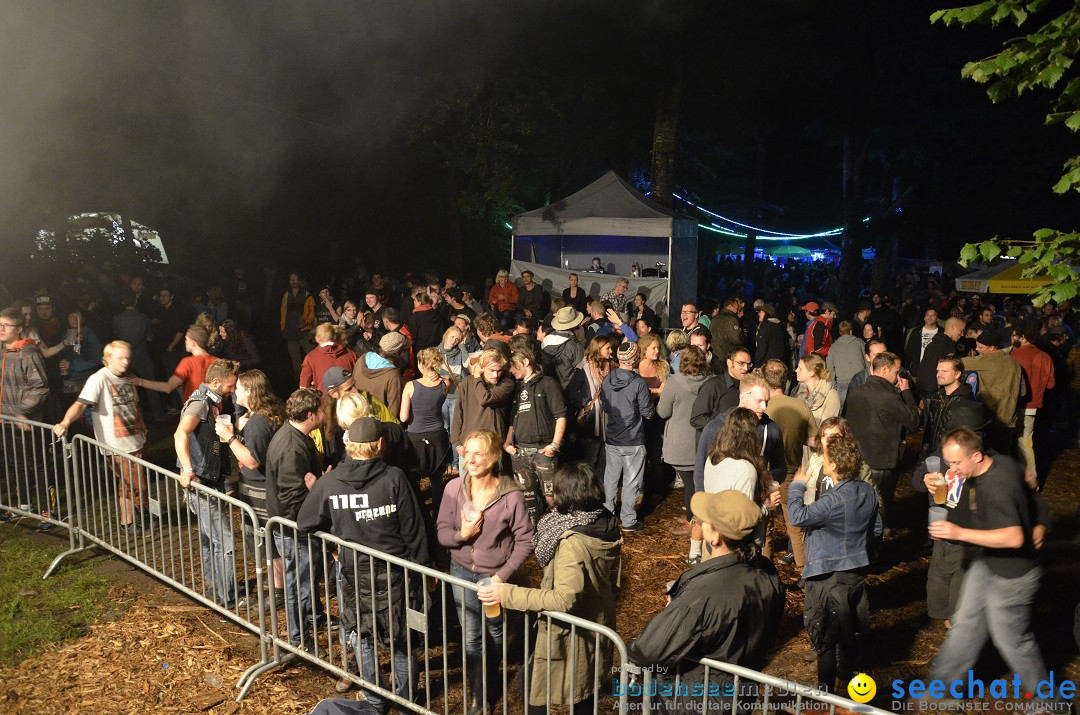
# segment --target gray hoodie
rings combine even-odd
[[[833,384],[846,384],[857,374],[864,371],[866,367],[865,352],[865,344],[862,339],[851,335],[841,335],[832,345],[826,360],[826,366],[830,373]]]

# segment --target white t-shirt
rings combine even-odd
[[[113,375],[108,368],[103,368],[89,377],[77,399],[92,409],[91,419],[96,439],[120,451],[131,453],[141,450],[145,444],[147,431],[140,408],[136,388],[124,378]]]
[[[921,333],[920,360],[922,359],[926,348],[937,334],[940,329],[936,328],[929,330],[923,326]]]
[[[706,459],[704,470],[704,491],[710,494],[728,490],[735,490],[740,492],[756,503],[754,492],[758,481],[758,476],[755,468],[750,462],[740,459],[725,458],[718,464],[712,464],[711,460]]]
[[[753,464],[746,460],[741,459],[725,458],[718,464],[713,464],[707,457],[704,468],[704,491],[709,494],[729,490],[734,490],[743,493],[755,504],[759,503],[755,497],[755,492],[758,481],[757,471]],[[766,523],[765,519],[761,519],[753,531],[754,540],[760,545],[764,544]],[[766,509],[762,506],[762,514],[768,513]]]

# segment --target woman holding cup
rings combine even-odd
[[[803,572],[805,597],[804,608],[804,624],[812,645],[817,653],[817,678],[827,691],[834,692],[837,675],[842,685],[851,679],[859,662],[855,633],[868,625],[869,608],[866,598],[865,573],[874,555],[883,530],[877,495],[872,485],[858,478],[863,466],[862,452],[857,441],[851,434],[840,433],[826,438],[822,445],[822,470],[834,486],[808,505],[804,499],[809,474],[804,469],[797,472],[788,494],[788,515],[791,524],[805,530],[806,563]]]
[[[610,627],[615,625],[615,588],[621,555],[621,537],[617,518],[605,508],[603,486],[586,465],[576,463],[560,467],[555,476],[553,509],[540,519],[534,539],[536,558],[545,569],[540,588],[528,588],[499,582],[479,588],[479,599],[486,605],[501,605],[513,610],[565,612]],[[595,695],[592,685],[598,676],[610,672],[611,658],[610,647],[596,656],[597,641],[591,634],[579,630],[571,636],[571,627],[546,619],[539,619],[527,693],[528,715],[543,714],[550,698],[550,705],[571,705],[574,714],[592,712]]]
[[[514,479],[497,471],[502,450],[502,438],[491,430],[481,429],[469,433],[463,441],[464,453],[462,474],[446,484],[436,525],[438,542],[450,552],[450,575],[474,583],[487,579],[495,583],[503,583],[511,577],[533,550],[533,529],[525,505],[524,494]],[[483,672],[483,636],[485,627],[495,649],[488,648],[488,665],[493,666],[500,660],[503,635],[502,619],[492,610],[488,618],[481,616],[481,607],[476,592],[454,585],[453,594],[465,641],[468,714],[484,713]]]

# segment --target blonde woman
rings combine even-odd
[[[352,300],[346,300],[337,319],[338,325],[346,329],[356,326],[357,322],[358,307]]]
[[[486,349],[480,355],[475,368],[475,373],[462,380],[459,389],[452,422],[450,437],[451,444],[456,446],[459,455],[464,456],[464,437],[477,429],[490,429],[503,438],[507,432],[507,420],[516,382],[507,373],[507,358],[497,349]]]
[[[498,582],[507,582],[533,551],[533,528],[526,506],[524,495],[516,481],[506,474],[500,475],[499,462],[502,450],[502,438],[491,430],[481,429],[470,433],[464,440],[464,467],[460,476],[449,482],[438,515],[436,529],[439,543],[449,551],[451,575],[473,583],[485,578]],[[456,585],[452,590],[459,618],[464,617],[462,626],[466,664],[468,713],[484,713],[482,656],[485,629],[491,641],[488,647],[489,684],[495,680],[493,673],[498,660],[493,654],[501,652],[503,630],[501,618],[485,618],[475,592]]]
[[[658,335],[651,333],[639,337],[638,346],[641,357],[638,368],[638,372],[648,385],[650,394],[654,402],[658,401],[671,369],[667,361],[662,358],[661,340]]]
[[[815,421],[815,425],[819,425],[827,419],[836,417],[840,414],[841,403],[839,395],[829,379],[830,375],[824,359],[815,354],[808,354],[800,359],[796,368],[796,376],[798,387],[794,396],[805,401],[809,406]]]
[[[195,319],[193,324],[206,330],[208,335],[207,350],[213,354],[212,349],[216,349],[220,336],[213,318],[209,312],[200,312]]]
[[[437,514],[442,497],[444,468],[450,449],[448,433],[443,427],[442,412],[447,393],[448,379],[441,377],[438,371],[443,364],[442,355],[438,348],[424,348],[417,353],[417,364],[422,376],[405,384],[403,388],[400,415],[401,423],[407,425],[406,432],[414,453],[416,474],[420,477],[429,477],[432,499],[432,514]]]
[[[668,353],[668,361],[672,372],[678,373],[682,351],[690,345],[688,335],[684,330],[674,330],[669,332],[666,338],[665,343]]]

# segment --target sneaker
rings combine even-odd
[[[622,526],[622,530],[625,532],[634,532],[643,530],[647,527],[644,521],[638,521],[630,525]]]
[[[701,563],[702,559],[702,555],[688,556],[686,562],[687,567],[692,567],[697,565]]]
[[[40,523],[36,526],[36,530],[42,532],[52,529],[54,525],[50,522],[46,520],[50,518],[50,512],[46,511],[42,513],[42,519]]]
[[[791,565],[795,563],[795,558],[793,553],[788,553],[786,556],[780,557],[778,561],[782,564]]]
[[[677,474],[672,484],[672,489],[683,489],[685,485],[683,479],[681,475]]]
[[[121,524],[119,528],[120,530],[120,534],[135,537],[142,535],[144,531],[142,526],[138,521],[134,521],[128,524]]]
[[[336,693],[341,694],[348,693],[355,686],[352,680],[346,677],[340,677],[335,683],[334,689]]]

